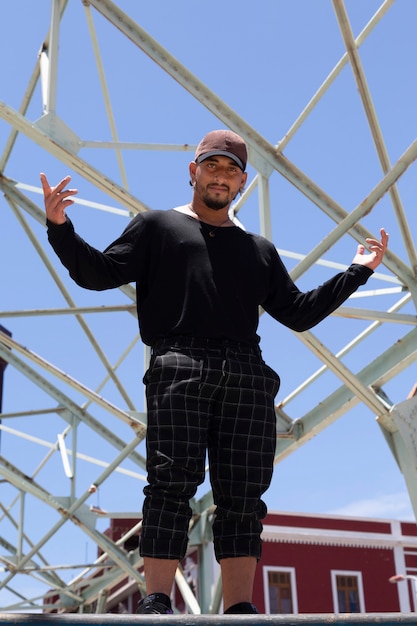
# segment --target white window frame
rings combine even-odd
[[[366,613],[365,605],[365,601],[363,589],[362,571],[344,570],[331,570],[331,582],[333,602],[334,614],[340,614],[338,603],[337,586],[336,576],[353,576],[357,577],[358,585],[359,605],[360,613]]]
[[[295,568],[286,566],[281,566],[263,565],[263,581],[264,593],[265,613],[270,615],[269,585],[268,576],[268,572],[272,571],[277,572],[281,572],[290,573],[291,591],[292,596],[293,614],[298,614],[298,601],[297,594],[296,581]]]

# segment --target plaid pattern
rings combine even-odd
[[[276,442],[276,419],[273,401],[279,387],[279,376],[264,363],[258,347],[188,338],[162,342],[154,348],[149,369],[143,378],[147,386],[148,419],[147,440],[147,464],[149,484],[144,488],[143,527],[141,541],[141,555],[159,558],[183,559],[187,546],[187,533],[191,512],[189,502],[204,479],[205,457],[208,450],[211,484],[217,509],[213,529],[216,559],[240,556],[261,556],[261,520],[266,516],[266,507],[261,498],[271,482]]]

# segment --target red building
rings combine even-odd
[[[336,613],[417,612],[416,594],[417,568],[417,527],[415,523],[392,520],[345,518],[335,516],[282,513],[270,513],[265,520],[263,556],[259,564],[255,584],[254,602],[262,613]],[[393,585],[388,579],[397,573],[411,577]]]

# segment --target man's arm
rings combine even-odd
[[[305,292],[301,292],[294,283],[278,255],[274,266],[273,287],[268,298],[262,305],[266,311],[279,321],[293,330],[300,332],[310,329],[321,321],[335,310],[370,277],[376,267],[381,263],[388,244],[388,236],[384,229],[381,229],[381,241],[370,238],[366,240],[370,250],[366,253],[364,245],[359,245],[355,256],[350,266],[347,270],[336,275],[315,289]]]
[[[54,187],[50,186],[44,173],[41,176],[47,220],[48,239],[53,248],[63,265],[67,268],[72,279],[81,287],[94,290],[103,290],[112,288],[136,281],[139,265],[136,253],[136,245],[141,227],[136,220],[132,220],[121,236],[103,252],[95,248],[82,239],[75,231],[71,222],[65,213],[65,209],[73,203],[72,196],[77,193],[77,189],[64,189],[71,179],[68,175]]]

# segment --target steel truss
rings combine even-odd
[[[127,156],[153,152],[165,164],[167,155],[191,154],[195,146],[180,130],[177,143],[120,142],[104,58],[118,36],[130,44],[130,63],[146,54],[153,72],[170,76],[189,97],[195,110],[244,136],[249,148],[250,178],[246,191],[234,206],[234,217],[245,223],[245,208],[256,203],[260,233],[274,241],[274,181],[286,181],[328,220],[306,255],[279,250],[294,265],[290,273],[297,282],[312,268],[345,266],[324,260],[325,253],[339,250],[339,244],[347,235],[358,243],[378,234],[370,217],[385,200],[390,223],[398,233],[369,289],[362,291],[363,307],[342,306],[332,318],[347,341],[336,349],[321,338],[320,331],[294,334],[301,350],[314,356],[321,364],[277,404],[277,463],[360,404],[374,414],[405,477],[414,512],[417,516],[416,395],[395,404],[383,388],[412,367],[417,357],[416,279],[417,257],[412,227],[417,224],[401,198],[399,181],[412,167],[417,155],[417,138],[391,163],[361,57],[361,49],[395,9],[395,0],[383,1],[359,34],[354,34],[344,0],[332,2],[345,51],[279,143],[271,143],[124,11],[112,0],[52,1],[49,30],[42,44],[19,109],[1,100],[0,117],[8,131],[0,156],[0,185],[4,198],[1,209],[14,219],[20,235],[15,247],[23,252],[28,243],[58,296],[50,306],[9,308],[4,298],[0,319],[10,332],[0,331],[0,357],[8,375],[12,370],[23,391],[13,397],[13,410],[2,413],[0,471],[4,493],[0,506],[0,561],[2,568],[0,587],[10,597],[1,610],[41,610],[46,598],[56,611],[105,612],[113,608],[123,595],[115,586],[124,583],[123,593],[144,587],[137,548],[125,550],[126,542],[141,530],[135,497],[130,511],[104,511],[96,494],[109,493],[125,480],[130,492],[139,491],[144,479],[143,441],[146,430],[146,414],[130,372],[133,355],[141,344],[136,330],[134,289],[130,284],[113,295],[85,299],[58,265],[44,238],[44,217],[39,186],[33,184],[33,173],[22,172],[22,180],[16,180],[14,155],[27,146],[55,173],[65,166],[86,184],[78,202],[116,236],[131,215],[153,209],[138,191],[130,191]],[[351,73],[379,162],[380,177],[350,212],[284,154],[345,70]],[[73,53],[61,33],[69,10],[84,13],[111,138],[106,127],[97,141],[79,134],[77,122],[67,109],[64,123],[59,95],[60,59]],[[196,497],[189,544],[199,550],[199,598],[195,596],[183,571],[178,571],[176,581],[191,614],[219,610],[222,586],[211,570],[210,535],[211,493]],[[80,561],[74,548],[74,560],[59,566],[59,548],[66,539],[76,545],[86,541],[99,549],[100,556]],[[136,518],[128,534],[113,542],[104,532],[110,517]],[[116,181],[97,162],[96,154],[104,150],[114,153],[118,174]],[[88,362],[82,378],[70,360],[71,343],[77,353],[86,342]],[[101,321],[104,315],[106,328],[125,326],[118,354],[108,342]],[[367,342],[387,328],[395,327],[395,338],[367,353]],[[320,402],[305,401],[309,409],[299,416],[291,405],[310,396],[318,386],[321,393]],[[363,365],[357,372],[348,357],[360,351]],[[78,328],[74,338],[64,342],[60,329]],[[96,23],[104,27],[110,40],[100,38]],[[64,345],[63,351],[46,348],[47,337],[55,346]],[[37,466],[26,454],[36,447]],[[327,387],[329,372],[338,384]],[[136,130],[131,119],[132,136],[146,134]],[[21,452],[6,444],[17,440]],[[95,91],[89,106],[96,106],[98,95]],[[195,135],[202,134],[200,117]],[[35,426],[44,424],[42,437]],[[385,310],[375,302],[389,302]],[[33,401],[25,395],[35,389]],[[71,570],[69,581],[62,573]],[[144,369],[148,355],[144,347]]]

